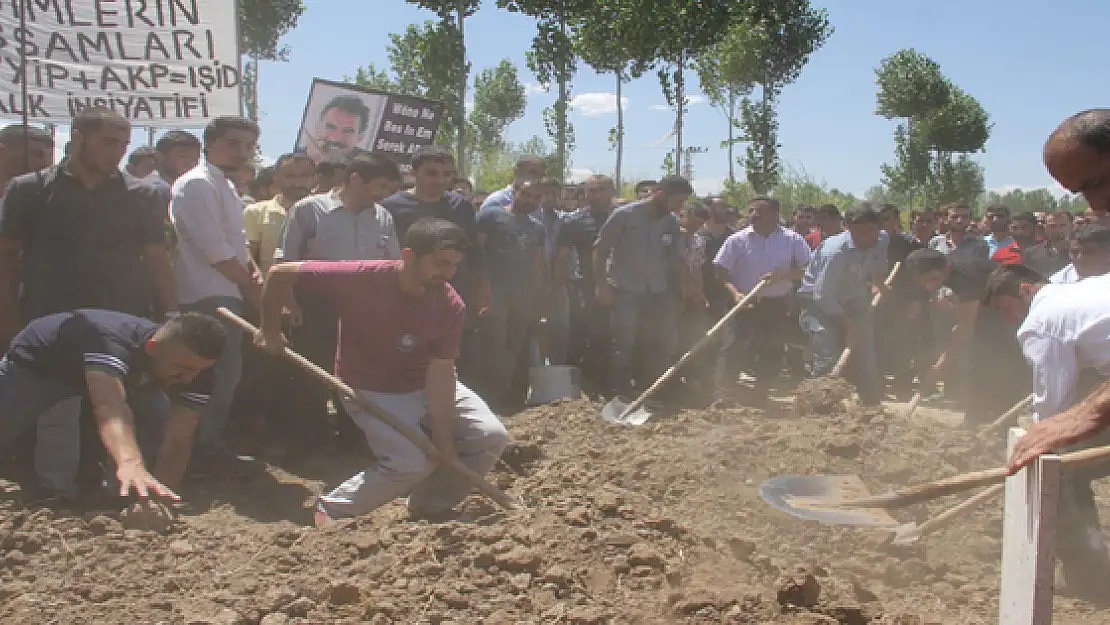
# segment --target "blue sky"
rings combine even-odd
[[[932,57],[954,82],[981,101],[995,126],[985,154],[977,156],[986,169],[988,189],[1053,186],[1039,159],[1044,138],[1061,120],[1075,111],[1110,104],[1110,82],[1105,80],[1106,26],[1110,21],[1110,3],[1103,0],[964,0],[831,0],[816,3],[828,9],[835,32],[825,47],[815,53],[798,81],[784,90],[779,111],[783,160],[845,191],[860,193],[879,181],[879,165],[893,157],[893,123],[874,115],[875,99],[874,69],[882,58],[901,48],[912,47]],[[432,14],[400,0],[310,0],[297,28],[284,39],[292,51],[289,63],[263,63],[260,84],[264,154],[272,158],[292,148],[312,77],[340,79],[362,65],[387,66],[388,33],[403,31],[408,24],[434,18]],[[535,30],[530,19],[498,9],[488,0],[467,25],[468,54],[475,71],[492,66],[506,56],[516,63],[529,92],[527,115],[508,129],[508,140],[519,141],[543,133],[541,110],[552,103],[555,95],[539,91],[523,60]],[[572,84],[577,106],[572,113],[578,143],[571,166],[577,171],[612,171],[614,158],[606,140],[615,121],[614,81],[583,66]],[[625,86],[627,140],[626,177],[658,177],[662,158],[674,142],[653,145],[668,132],[672,121],[655,77],[650,75]],[[710,151],[695,158],[695,180],[701,193],[718,188],[727,171],[726,153],[717,147],[726,130],[724,118],[707,104],[692,104],[686,127],[687,144],[709,147]],[[701,93],[693,73],[691,95]]]

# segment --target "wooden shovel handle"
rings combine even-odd
[[[445,463],[434,444],[419,431],[368,399],[337,378],[299,354],[286,347],[281,354],[320,381],[388,425],[403,436],[432,460],[450,468],[462,476],[481,492],[506,509],[511,510],[518,507],[514,501],[456,458]],[[217,311],[252,335],[258,331],[254,326],[228,309],[221,307]]]
[[[648,388],[620,414],[617,420],[622,421],[629,415],[637,410],[665,383],[695,355],[708,344],[712,341],[715,335],[730,322],[733,317],[741,310],[766,286],[770,283],[767,279],[763,279],[747,294],[724,316],[685,354],[657,380]]]
[[[899,508],[979,487],[999,483],[1005,480],[1008,471],[1005,466],[980,471],[967,473],[903,489],[889,493],[837,503],[838,507],[875,508]],[[1081,465],[1110,458],[1110,445],[1067,453],[1060,456],[1060,463],[1065,466]]]
[[[1023,410],[1031,406],[1035,398],[1034,394],[1030,394],[1015,405],[1005,413],[993,422],[985,427],[980,433],[980,437],[987,437],[999,431],[1009,424]]]
[[[960,503],[950,508],[933,518],[923,523],[918,529],[919,535],[923,536],[945,527],[952,521],[988,500],[1001,494],[1004,490],[1005,484],[1000,483],[992,485]]]
[[[831,377],[840,377],[850,358],[851,352],[851,348],[846,346],[830,374]],[[896,262],[884,283],[886,288],[890,288],[901,267],[901,262]],[[883,292],[881,291],[873,296],[871,303],[872,309],[876,308],[882,299]]]

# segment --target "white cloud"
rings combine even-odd
[[[724,178],[713,178],[707,177],[705,178],[694,178],[691,182],[696,194],[702,196],[721,193],[723,189]]]
[[[576,184],[584,181],[595,173],[587,168],[569,168],[567,174],[567,182]]]
[[[569,103],[572,109],[586,116],[597,116],[611,114],[617,112],[617,102],[616,95],[611,92],[588,92],[575,95]],[[628,102],[628,97],[621,97],[621,107],[627,110]]]
[[[259,163],[261,167],[267,167],[276,163],[276,158],[264,155],[259,157]]]
[[[524,83],[523,85],[525,89],[526,95],[546,93],[549,91],[543,87],[543,86],[537,83]]]
[[[474,105],[475,103],[473,99],[468,99],[464,101],[464,105],[465,109],[468,113],[473,111]]]
[[[687,95],[687,106],[695,106],[704,104],[708,102],[707,98],[703,95],[694,94],[694,95]],[[673,111],[673,109],[670,105],[664,104],[655,104],[648,107],[650,110],[663,111]]]

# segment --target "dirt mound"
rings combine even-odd
[[[436,523],[409,520],[400,502],[364,518],[317,530],[303,528],[310,516],[304,505],[323,484],[276,468],[249,480],[197,485],[187,494],[195,509],[182,514],[169,535],[126,529],[111,515],[66,516],[49,510],[21,510],[14,492],[0,506],[0,622],[256,624],[329,623],[576,623],[707,623],[952,624],[996,622],[1000,524],[997,503],[973,514],[964,524],[909,548],[889,545],[890,532],[809,524],[778,512],[758,499],[759,482],[773,474],[855,473],[875,491],[1000,462],[1001,449],[984,450],[969,434],[937,428],[923,429],[877,410],[779,419],[755,410],[699,411],[635,428],[603,423],[598,406],[583,402],[534,409],[509,421],[516,443],[491,479],[527,504],[522,511],[503,513],[476,496],[466,502],[459,521]],[[358,460],[323,454],[300,470],[331,483],[346,476]],[[1062,598],[1056,602],[1060,623],[1109,623],[1091,608]],[[898,513],[902,521],[917,520],[952,504],[951,500]]]
[[[854,390],[853,386],[841,377],[823,377],[803,380],[795,391],[794,402],[795,412],[800,415],[813,414],[828,414],[845,410],[844,402],[850,398]]]

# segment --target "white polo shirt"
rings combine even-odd
[[[178,237],[178,261],[174,264],[179,304],[192,304],[206,298],[222,296],[243,299],[239,288],[213,267],[214,263],[234,259],[248,268],[248,252],[243,213],[244,205],[233,185],[220,169],[202,160],[197,166],[177,179],[173,185],[170,207],[170,218]]]
[[[1034,419],[1039,420],[1049,418],[1067,409],[1081,398],[1076,396],[1075,387],[1082,369],[1093,368],[1105,376],[1110,376],[1110,290],[1102,279],[1094,279],[1071,284],[1050,284],[1043,286],[1033,299],[1027,316],[1016,334],[1026,359],[1032,364],[1034,380]]]

